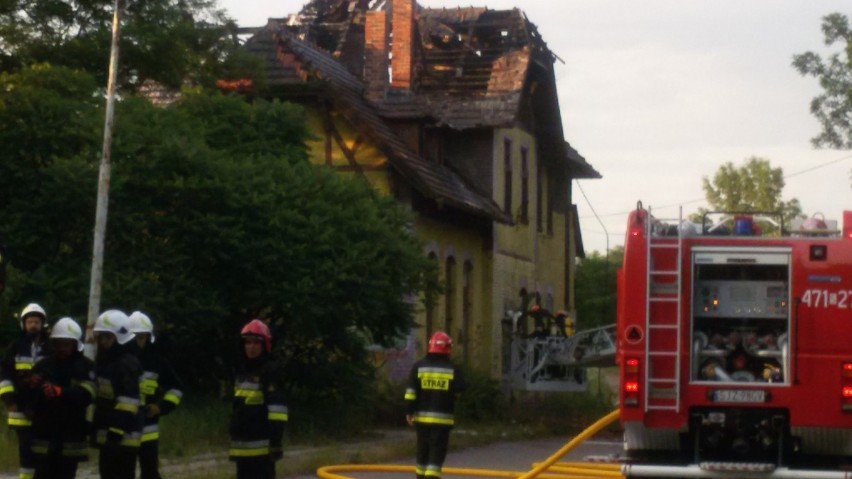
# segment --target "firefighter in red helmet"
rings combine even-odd
[[[272,336],[268,326],[260,319],[253,319],[242,328],[241,333],[243,344],[241,359],[235,378],[234,394],[230,427],[230,440],[229,459],[236,463],[237,479],[275,479],[275,462],[282,458],[282,438],[285,424],[288,420],[288,412],[283,393],[282,377],[271,357],[272,347]]]
[[[458,367],[451,362],[452,340],[450,336],[441,330],[431,336],[428,343],[428,354],[412,366],[405,395],[408,412],[406,416],[407,423],[416,427],[417,439],[417,446],[415,471],[418,479],[441,478],[441,471],[448,449],[449,434],[454,424],[454,405],[456,397],[466,386]]]

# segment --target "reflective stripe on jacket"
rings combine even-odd
[[[412,415],[414,422],[427,425],[454,426],[454,411],[455,397],[466,387],[457,367],[452,363],[447,355],[429,354],[414,365],[411,370],[404,398],[407,405],[408,414]]]
[[[289,418],[289,411],[285,401],[280,372],[276,371],[273,364],[265,356],[255,361],[246,361],[245,367],[236,376],[232,406],[232,415],[230,425],[230,438],[229,459],[236,460],[260,456],[267,456],[281,450],[284,427]]]

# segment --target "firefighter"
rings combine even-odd
[[[33,367],[33,375],[41,378],[41,386],[35,390],[32,449],[35,457],[35,479],[74,479],[79,462],[88,460],[88,438],[89,424],[86,417],[87,408],[93,402],[95,394],[93,363],[83,355],[82,329],[72,318],[63,317],[52,327],[47,348],[47,355]]]
[[[271,333],[267,325],[259,319],[253,319],[242,328],[241,335],[243,343],[241,361],[236,374],[232,413],[230,424],[230,440],[229,459],[236,463],[237,479],[273,479],[275,475],[275,462],[282,458],[282,440],[285,424],[288,420],[288,409],[285,403],[280,373],[277,369],[271,356]]]
[[[406,422],[416,427],[417,441],[416,463],[415,470],[417,479],[440,478],[442,468],[448,449],[449,434],[454,424],[454,404],[457,395],[465,389],[465,384],[459,370],[449,359],[452,347],[452,339],[444,331],[438,331],[431,336],[428,343],[428,352],[426,356],[414,364],[411,370],[405,396],[407,407]]]
[[[555,319],[557,327],[558,335],[563,336],[570,337],[575,334],[575,328],[573,319],[569,313],[564,310],[559,310],[555,316]]]
[[[140,411],[140,382],[142,374],[142,368],[138,359],[129,346],[135,335],[129,330],[129,319],[126,314],[118,310],[107,310],[98,317],[93,327],[97,348],[95,371],[97,386],[94,415],[94,445],[100,449],[98,470],[102,479],[133,479],[135,475],[136,459],[141,438],[142,418]]]
[[[152,347],[155,340],[154,327],[150,318],[144,312],[136,311],[129,316],[130,332],[135,334],[135,345],[143,370],[141,386],[142,402],[142,413],[144,421],[139,452],[139,462],[142,479],[160,479],[158,456],[159,434],[159,417],[169,414],[180,404],[182,397],[182,387],[169,363]]]
[[[8,426],[16,432],[18,439],[19,479],[32,479],[35,465],[31,447],[34,392],[38,378],[31,374],[33,366],[42,358],[42,351],[46,338],[47,317],[44,309],[36,303],[31,303],[22,310],[20,318],[21,336],[9,345],[0,365],[0,395],[8,413]]]

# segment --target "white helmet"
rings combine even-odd
[[[22,311],[20,317],[21,328],[23,329],[25,320],[28,316],[35,315],[41,316],[43,324],[46,324],[47,316],[45,311],[39,304],[35,303],[29,303]]]
[[[150,340],[153,344],[155,340],[154,331],[154,327],[150,318],[144,313],[140,311],[134,311],[129,317],[129,330],[133,333],[146,333],[150,334]]]
[[[77,341],[77,345],[78,351],[82,351],[84,347],[83,343],[81,340],[82,334],[82,330],[76,321],[69,317],[63,317],[56,322],[51,331],[50,336],[51,339],[73,339]]]
[[[115,336],[119,344],[124,345],[136,336],[129,330],[129,318],[125,313],[119,310],[107,310],[98,317],[93,328],[93,332],[110,332]]]

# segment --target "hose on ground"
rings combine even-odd
[[[620,466],[616,464],[587,463],[579,462],[557,463],[562,457],[589,438],[619,418],[619,410],[614,410],[599,420],[575,437],[543,462],[533,464],[533,468],[528,471],[513,471],[467,468],[443,467],[442,472],[447,475],[453,475],[515,479],[577,479],[624,478],[620,471]],[[414,466],[370,464],[350,464],[348,465],[331,465],[318,468],[315,474],[321,479],[353,479],[340,473],[359,472],[402,472],[414,474]]]

